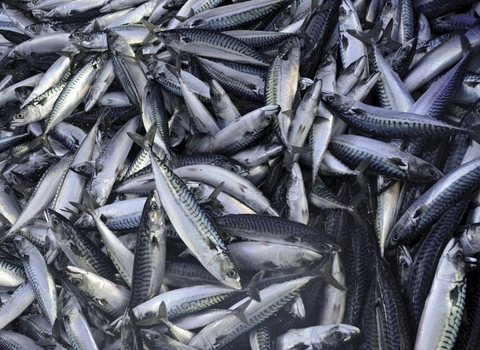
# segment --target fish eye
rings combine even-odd
[[[460,252],[457,252],[454,256],[454,260],[458,262],[462,261],[464,258],[464,257],[463,253],[459,251]]]
[[[236,278],[238,275],[236,271],[234,270],[229,270],[227,273],[227,277],[232,278]]]
[[[58,219],[54,218],[52,220],[52,224],[55,226],[57,226],[59,223]]]
[[[73,280],[72,278],[72,282],[75,286],[79,286],[81,284],[81,280],[80,279],[74,278]]]
[[[232,165],[231,164],[230,169],[232,172],[237,172],[237,170],[238,170],[236,166]]]
[[[477,114],[480,114],[480,108],[477,108],[476,111]]]
[[[345,335],[342,332],[336,331],[331,335],[333,336],[334,340],[339,341],[339,342],[344,340],[345,339]]]
[[[220,236],[222,239],[222,240],[226,241],[230,239],[229,235],[223,232],[220,232]]]
[[[393,236],[393,241],[396,242],[398,241],[400,237],[398,236],[400,235],[396,234]]]
[[[160,336],[158,334],[154,334],[152,337],[152,340],[156,342],[160,341]]]
[[[24,119],[24,117],[23,113],[18,113],[16,116],[17,119]]]
[[[328,96],[327,96],[326,100],[330,102],[333,102],[334,100],[334,96],[330,96],[332,95]]]
[[[158,207],[156,203],[152,203],[150,207],[151,211],[157,211],[158,209]]]
[[[196,196],[196,195],[200,194],[200,192],[199,188],[195,187],[193,188],[189,191],[193,194],[192,195]]]
[[[427,175],[432,178],[435,178],[436,177],[436,173],[433,169],[429,169],[427,172]]]

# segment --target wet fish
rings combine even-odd
[[[434,273],[456,260],[439,258],[450,237],[459,237],[466,257],[477,253],[479,210],[477,164],[480,157],[478,103],[480,25],[476,22],[480,7],[472,2],[350,0],[228,2],[221,0],[26,0],[2,3],[0,14],[0,239],[0,342],[2,348],[202,348],[258,349],[339,346],[343,348],[412,348],[415,337],[418,348],[452,347],[478,349],[477,278],[473,257],[457,258],[463,278],[452,293],[437,287],[446,280],[431,283]],[[435,314],[439,310],[451,310],[452,322]],[[404,243],[398,262],[394,248]],[[329,332],[319,336],[319,324]]]

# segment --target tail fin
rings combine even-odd
[[[127,133],[130,138],[141,147],[146,150],[151,150],[151,149],[153,145],[157,127],[155,122],[150,128],[147,133],[145,137],[143,137],[135,133],[131,132]]]

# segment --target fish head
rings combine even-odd
[[[106,46],[106,41],[105,43],[106,36],[102,33],[91,33],[83,36],[79,42],[81,46],[82,46],[89,49],[101,49]]]
[[[95,172],[95,162],[93,161],[84,161],[86,162],[82,162],[74,164],[70,166],[70,170],[71,170],[77,174],[89,177]]]
[[[164,43],[164,44],[168,46],[172,44],[173,43],[179,43],[184,41],[184,39],[180,33],[180,32],[173,30],[166,30],[156,33],[156,34],[160,41]]]
[[[29,25],[24,28],[25,34],[31,37],[33,37],[39,35],[41,32],[41,28],[40,24],[36,23]]]
[[[82,30],[78,28],[71,33],[69,37],[69,41],[75,43],[79,43],[84,39],[86,35]]]
[[[458,283],[463,281],[465,277],[465,256],[463,252],[463,248],[457,238],[452,238],[447,244],[444,249],[437,268],[436,273],[436,278],[446,282],[453,283]]]
[[[93,284],[89,282],[88,277],[88,272],[80,268],[73,266],[68,266],[65,272],[68,278],[72,283],[76,287],[88,296],[92,296],[96,295],[97,288],[95,288]]]
[[[412,156],[409,160],[408,165],[408,171],[407,169],[408,174],[414,178],[419,181],[432,182],[438,181],[440,179],[445,175],[433,165],[417,157]]]
[[[214,255],[207,263],[205,267],[214,276],[223,284],[228,287],[238,290],[242,289],[240,278],[237,267],[233,263],[231,259],[225,259],[225,254],[218,253]]]
[[[31,106],[27,106],[21,110],[16,114],[14,116],[11,122],[11,125],[12,127],[21,126],[28,124],[28,113],[26,110],[27,108],[31,108]]]
[[[460,241],[465,252],[465,255],[470,256],[474,254],[474,252],[480,251],[480,223],[476,223],[472,224],[468,224],[465,229],[461,229]]]
[[[345,111],[347,110],[352,106],[354,101],[347,98],[338,94],[331,92],[322,91],[321,96],[322,101],[329,107],[330,107],[337,111]]]
[[[419,208],[409,208],[404,214],[398,221],[389,233],[385,242],[385,252],[396,248],[401,244],[405,244],[409,243],[408,240],[409,232],[413,232],[416,228],[422,216],[423,208],[421,205]]]
[[[153,330],[149,329],[142,328],[141,330],[141,334],[143,339],[145,343],[149,348],[153,348],[157,346],[162,342],[162,334]]]
[[[361,330],[357,327],[345,324],[339,324],[337,325],[329,325],[319,326],[314,328],[310,338],[313,348],[317,348],[316,345],[321,347],[330,348],[342,348],[348,344],[352,342],[360,336]]]
[[[67,231],[65,229],[68,221],[65,217],[54,210],[52,209],[46,209],[45,213],[47,220],[48,226],[53,232],[58,233],[62,236],[66,236],[61,233],[63,233]]]
[[[160,227],[164,227],[165,220],[165,216],[163,208],[157,190],[153,190],[149,195],[145,204],[148,205],[148,209],[146,212],[148,222],[150,227],[156,227],[160,230]]]

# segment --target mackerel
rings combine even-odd
[[[114,317],[118,317],[123,314],[124,311],[128,304],[130,297],[130,292],[124,287],[114,283],[91,272],[86,271],[81,268],[71,266],[67,266],[65,273],[74,286],[79,290],[87,297],[92,300],[93,304],[95,305],[105,312]]]
[[[26,336],[16,332],[9,330],[5,330],[1,329],[0,332],[0,347],[5,349],[28,350],[39,350],[43,349],[43,347],[36,345],[34,341],[30,338]]]
[[[165,269],[166,249],[165,211],[161,204],[157,191],[152,191],[146,201],[143,210],[140,229],[138,235],[135,250],[134,264],[133,268],[135,272],[132,278],[132,292],[130,300],[129,307],[132,308],[150,299],[159,293],[163,280]]]
[[[329,145],[330,152],[341,160],[355,167],[359,166],[362,162],[369,158],[370,160],[366,168],[373,173],[390,176],[399,179],[426,182],[431,182],[441,179],[443,174],[431,164],[402,150],[395,146],[384,142],[356,135],[339,135],[332,138]]]
[[[234,264],[229,257],[227,249],[220,237],[216,229],[212,224],[201,207],[197,203],[183,181],[163,162],[149,149],[155,179],[156,189],[161,195],[160,199],[165,211],[179,235],[195,257],[220,281],[231,288],[237,289],[241,289],[241,285],[240,278]]]
[[[224,34],[202,29],[173,29],[162,31],[156,34],[165,45],[179,51],[191,53],[206,57],[218,58],[240,63],[250,64],[264,66],[269,65],[265,59],[256,51],[250,46],[238,39]]]
[[[293,298],[315,277],[307,276],[279,284],[274,284],[260,291],[260,302],[254,301],[249,296],[230,308],[233,309],[241,305],[245,307],[242,313],[247,322],[243,322],[235,315],[227,315],[221,319],[208,325],[201,330],[188,344],[194,348],[213,349],[227,344],[232,340],[251,329],[272,315]]]
[[[115,267],[109,258],[82,232],[78,232],[66,218],[51,209],[47,209],[46,214],[49,230],[48,234],[54,237],[49,236],[49,249],[46,253],[47,263],[51,263],[57,252],[52,249],[59,247],[69,260],[69,263],[86,270],[95,273],[104,278],[112,279],[116,273]],[[55,245],[53,247],[53,241],[55,241]]]
[[[418,198],[414,202],[400,218],[390,232],[387,239],[386,244],[387,249],[392,249],[400,244],[404,244],[410,242],[417,237],[426,228],[441,217],[445,212],[462,198],[480,186],[480,159],[478,158],[460,166],[448,174],[438,181]]]
[[[2,329],[6,327],[9,323],[13,321],[19,316],[35,301],[36,297],[32,283],[27,280],[19,286],[16,289],[11,295],[9,299],[0,306],[0,328]]]
[[[72,76],[56,100],[51,112],[48,117],[41,137],[37,139],[32,146],[33,148],[38,144],[45,144],[46,141],[49,147],[46,137],[53,127],[70,115],[73,111],[83,100],[87,94],[90,86],[93,82],[99,70],[106,63],[106,55],[100,55],[95,57],[82,67],[77,73]],[[51,152],[51,147],[48,148]]]
[[[278,9],[282,6],[285,0],[260,0],[253,2],[243,2],[230,5],[226,5],[218,8],[210,9],[204,11],[196,14],[180,24],[177,28],[197,28],[223,31],[248,25],[259,20]]]
[[[136,323],[146,325],[159,323],[159,316],[158,312],[161,304],[165,302],[168,318],[173,318],[194,312],[199,311],[212,306],[239,292],[236,290],[219,286],[206,285],[198,286],[181,288],[160,294],[149,300],[139,305],[132,309],[137,319]],[[117,328],[120,324],[121,320],[117,319],[114,324]]]
[[[264,242],[268,242],[284,244],[289,244],[321,252],[327,253],[340,250],[340,248],[331,238],[304,224],[283,218],[263,215],[241,214],[243,215],[225,215],[215,219],[215,224],[219,231],[223,232],[246,239]]]
[[[444,249],[437,268],[430,292],[427,298],[420,322],[417,338],[415,342],[415,349],[424,349],[434,344],[442,346],[446,348],[452,348],[455,342],[464,311],[466,293],[465,264],[463,252],[461,246],[456,239],[452,238]]]
[[[437,120],[429,116],[414,113],[394,111],[361,103],[333,93],[322,92],[322,99],[327,105],[338,117],[362,131],[374,135],[393,138],[413,138],[437,135],[448,135],[458,133],[465,133],[474,139],[478,139],[476,130],[468,130],[456,127]]]
[[[57,317],[57,297],[54,278],[49,270],[41,253],[32,243],[22,236],[17,235],[14,240],[18,252],[22,259],[27,277],[31,284],[38,302],[43,314],[45,315],[52,326],[54,324]]]
[[[121,164],[123,164],[127,157],[133,142],[128,136],[128,132],[135,132],[140,122],[140,118],[138,116],[129,120],[116,134],[103,149],[95,162],[95,172],[87,187],[93,200],[99,205],[104,205],[107,201],[114,184],[121,169]]]
[[[53,165],[43,174],[42,178],[28,202],[26,206],[20,214],[17,219],[8,232],[7,236],[17,233],[20,229],[28,224],[50,204],[50,202],[54,197],[61,180],[66,172],[68,171],[68,165],[72,159],[72,155],[68,154],[61,159],[58,163]]]
[[[78,300],[73,296],[69,296],[63,308],[62,313],[63,319],[68,337],[71,343],[75,349],[90,349],[94,350],[98,349],[90,329],[88,326],[87,320],[83,314]]]
[[[112,30],[108,30],[107,34],[108,52],[114,68],[115,73],[123,87],[131,104],[139,109],[141,105],[141,96],[145,88],[147,81],[146,76],[139,62],[136,60],[134,51],[131,47],[121,35]]]

